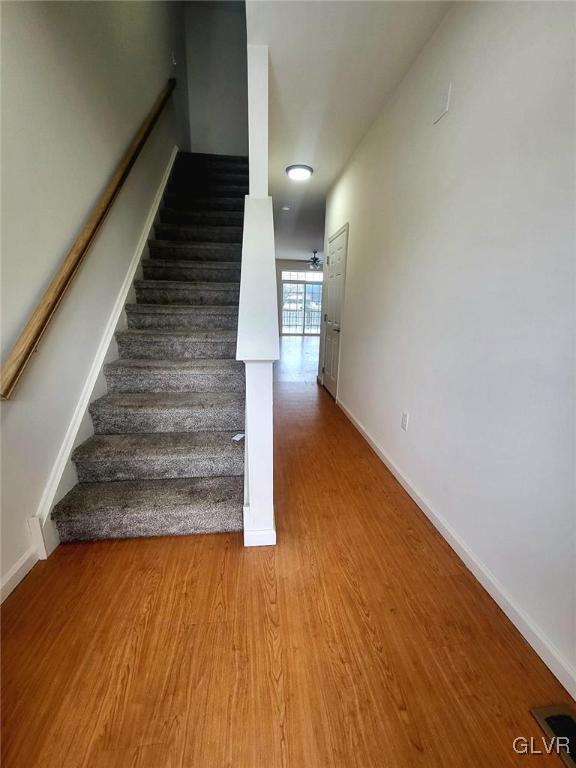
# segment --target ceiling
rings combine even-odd
[[[329,189],[383,106],[447,11],[450,3],[429,1],[369,2],[362,0],[246,0],[248,44],[268,44],[270,59],[270,154],[270,193],[273,197],[277,258],[308,259],[314,248],[321,252],[323,247],[325,198]],[[314,174],[308,182],[291,182],[285,174],[286,165],[303,163],[314,167]],[[290,205],[288,213],[280,209]]]

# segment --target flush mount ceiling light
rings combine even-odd
[[[285,205],[283,206],[282,206],[281,210],[287,212],[291,210],[290,207],[290,206]]]
[[[286,168],[286,172],[290,179],[297,181],[303,181],[309,179],[313,172],[313,168],[307,165],[295,164],[296,165],[291,165]]]

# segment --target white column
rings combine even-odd
[[[276,545],[273,496],[273,362],[279,355],[277,296],[272,200],[268,195],[268,46],[248,45],[248,98],[250,193],[245,200],[237,347],[237,359],[245,362],[246,384],[244,539],[245,546]]]
[[[248,45],[247,56],[249,152],[250,178],[249,182],[250,196],[260,198],[267,197],[268,193],[268,45]]]
[[[275,545],[276,541],[274,516],[273,481],[273,361],[269,360],[245,361],[246,375],[246,455],[247,464],[245,476],[246,480],[244,519],[244,545],[249,546]]]

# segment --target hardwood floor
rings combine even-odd
[[[331,399],[314,384],[279,384],[276,401],[276,476],[278,547],[244,550],[240,534],[107,542],[61,546],[48,561],[38,564],[3,606],[3,768],[283,768],[413,768],[424,767],[486,768],[561,765],[558,756],[517,756],[512,750],[515,736],[542,737],[529,712],[530,706],[572,701],[373,453]]]

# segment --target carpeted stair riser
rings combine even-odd
[[[174,194],[166,193],[163,201],[166,208],[195,211],[237,211],[244,212],[245,200],[244,196],[229,198],[213,195],[209,197],[204,195],[200,197],[186,194]]]
[[[125,308],[128,322],[128,328],[133,329],[197,330],[237,330],[238,318],[238,306],[205,306],[128,304]]]
[[[53,510],[53,516],[62,542],[133,537],[142,537],[240,531],[242,526],[243,483],[240,477],[219,478],[211,478],[129,481],[114,483],[89,483],[77,485]]]
[[[113,393],[120,392],[229,392],[242,393],[245,389],[244,363],[232,359],[218,360],[204,359],[189,361],[175,360],[125,359],[115,361],[106,365],[104,370],[109,392]]]
[[[206,173],[210,172],[216,174],[224,170],[236,173],[240,172],[248,174],[249,168],[249,164],[247,158],[239,156],[227,156],[209,157],[196,154],[188,154],[180,153],[177,157],[174,167],[176,172],[187,169],[186,170]]]
[[[249,174],[242,169],[236,170],[229,168],[224,168],[209,170],[204,170],[200,168],[194,168],[176,167],[171,176],[170,183],[181,187],[191,186],[198,189],[222,186],[236,186],[247,187],[249,183]]]
[[[183,243],[172,241],[150,240],[148,244],[150,259],[209,261],[241,262],[242,248],[241,243],[203,243],[187,242]]]
[[[89,408],[96,434],[128,434],[135,433],[168,432],[222,431],[244,430],[244,395],[235,393],[184,393],[180,394],[162,393],[130,393],[128,394],[108,394],[92,403]]]
[[[137,281],[134,284],[138,303],[151,304],[175,304],[237,306],[239,301],[239,283],[205,283],[199,284],[176,281]]]
[[[249,184],[249,173],[242,167],[232,168],[221,167],[217,168],[205,169],[198,167],[175,165],[167,187],[173,186],[185,188],[190,187],[200,190],[223,186],[228,187],[247,187]]]
[[[249,182],[249,173],[248,164],[243,164],[223,163],[216,165],[207,166],[196,163],[176,163],[173,171],[171,180],[186,180],[199,186],[202,180],[206,180],[207,185],[224,179],[233,183],[240,183],[244,185]]]
[[[187,477],[241,476],[244,471],[244,443],[232,441],[235,432],[198,433],[167,433],[124,435],[96,435],[77,448],[72,457],[75,464],[80,482],[115,482],[127,480],[165,479]]]
[[[236,331],[199,331],[149,330],[129,329],[116,333],[116,340],[121,358],[138,359],[178,359],[183,360],[198,359],[235,358],[236,352]]]
[[[242,226],[243,220],[243,211],[193,211],[182,209],[165,208],[161,210],[159,215],[161,223],[189,226],[194,225],[221,226]]]
[[[170,182],[166,189],[166,194],[170,196],[174,195],[195,198],[214,197],[237,198],[245,198],[249,193],[249,185],[225,184],[216,184],[196,186],[190,183]]]
[[[242,241],[242,227],[234,227],[228,226],[224,227],[188,226],[180,226],[168,224],[155,224],[155,230],[156,238],[163,240],[171,240],[193,242],[233,243],[240,244]]]
[[[142,262],[143,275],[145,280],[161,280],[176,281],[180,280],[191,282],[195,281],[206,282],[240,282],[240,264],[227,262],[205,262],[195,263],[184,260],[180,261],[156,260],[150,259]]]

